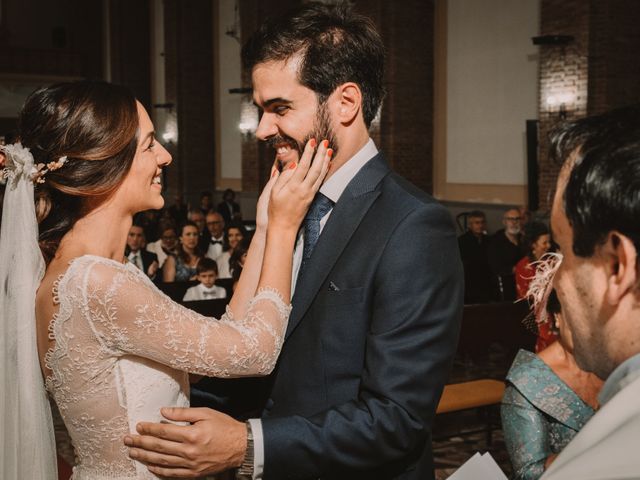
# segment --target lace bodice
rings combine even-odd
[[[164,406],[188,406],[188,372],[219,377],[249,376],[267,374],[273,369],[281,346],[290,309],[275,291],[261,290],[252,300],[244,318],[234,319],[230,309],[219,321],[204,317],[174,302],[157,289],[144,273],[131,264],[122,264],[102,257],[85,256],[73,259],[68,269],[58,280],[54,289],[54,301],[60,305],[50,327],[50,337],[56,342],[46,356],[46,365],[52,372],[46,380],[47,389],[54,397],[72,439],[79,463],[74,470],[74,480],[128,478],[156,478],[142,465],[129,459],[123,440],[124,435],[134,431],[138,421],[161,421],[160,408]]]

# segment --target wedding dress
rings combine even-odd
[[[58,278],[53,289],[54,302],[60,306],[50,325],[50,337],[54,342],[45,357],[47,369],[46,387],[57,403],[75,448],[78,464],[74,469],[73,480],[156,479],[145,466],[129,458],[123,439],[141,421],[161,422],[160,408],[167,406],[188,406],[188,372],[217,377],[251,376],[269,373],[273,369],[282,344],[290,309],[275,290],[262,289],[251,301],[243,318],[234,319],[230,310],[219,320],[204,317],[175,303],[157,289],[144,273],[131,264],[122,264],[106,258],[86,255],[73,260],[65,273]]]

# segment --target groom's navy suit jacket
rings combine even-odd
[[[392,172],[379,153],[356,174],[334,207],[315,248],[298,280],[292,302],[293,306],[283,348],[276,370],[266,382],[266,402],[262,417],[265,455],[264,479],[393,479],[432,479],[431,423],[456,350],[463,300],[463,276],[455,232],[449,213],[436,201]]]
[[[436,407],[449,373],[457,342],[463,302],[463,275],[454,228],[449,213],[429,196],[390,171],[379,153],[357,173],[335,205],[312,254],[298,280],[286,337],[262,419],[265,451],[264,480],[291,478],[401,478],[426,480],[433,477],[433,467],[430,430]]]

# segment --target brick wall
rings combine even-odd
[[[169,195],[182,194],[187,200],[197,204],[201,190],[213,191],[215,184],[215,118],[213,94],[214,85],[213,74],[214,45],[213,34],[213,4],[208,0],[190,0],[186,2],[179,0],[165,0],[165,21],[166,101],[173,104],[178,113],[178,135],[177,150],[174,146],[170,151],[174,158],[174,163],[167,173]]]
[[[589,17],[590,11],[589,2],[581,0],[541,0],[541,22],[540,35],[571,35],[575,39],[566,45],[544,45],[539,47],[539,85],[540,89],[539,100],[539,147],[538,152],[539,174],[539,200],[540,210],[545,211],[550,208],[559,167],[548,160],[548,136],[553,127],[561,121],[560,108],[563,103],[567,120],[586,115],[588,75]]]
[[[541,34],[561,34],[574,36],[574,40],[566,46],[540,46],[539,160],[539,184],[540,210],[549,210],[555,187],[559,166],[550,163],[548,159],[548,134],[559,121],[558,102],[551,107],[547,101],[549,96],[560,98],[568,93],[575,96],[566,105],[568,120],[602,112],[613,108],[638,102],[640,98],[640,64],[637,60],[637,53],[640,49],[640,30],[637,26],[640,19],[640,2],[630,2],[623,0],[541,0]]]
[[[589,78],[588,109],[589,114],[599,113],[609,109],[640,102],[640,63],[637,58],[640,47],[640,30],[638,26],[640,19],[640,2],[631,2],[624,0],[608,0],[606,1],[592,1],[590,23]]]
[[[376,18],[387,50],[385,78],[387,96],[383,104],[380,126],[380,140],[379,144],[393,170],[427,192],[433,192],[433,86],[434,6],[433,1],[415,0],[407,0],[396,3],[383,1],[369,3],[378,3],[380,16]],[[357,2],[358,6],[366,2]]]

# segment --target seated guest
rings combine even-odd
[[[544,223],[538,222],[532,222],[527,224],[524,230],[523,243],[527,253],[516,265],[515,269],[516,287],[517,298],[522,299],[526,298],[530,283],[536,273],[538,262],[551,248],[551,243],[549,229]],[[549,323],[545,322],[538,325],[538,336],[535,351],[539,352],[554,342],[557,338],[555,334],[549,329]]]
[[[210,237],[209,232],[206,227],[206,217],[198,207],[193,209],[189,210],[188,216],[188,220],[194,223],[198,230],[198,247],[202,252],[206,252],[209,243]]]
[[[173,223],[165,222],[160,222],[159,229],[160,239],[154,242],[147,244],[146,250],[157,255],[159,264],[159,268],[162,268],[166,260],[169,255],[175,255],[177,251],[178,238],[176,230]]]
[[[574,347],[573,353],[578,366],[606,381],[598,397],[600,407],[594,416],[557,457],[544,475],[544,480],[585,479],[594,480],[639,478],[640,466],[638,443],[640,435],[640,268],[638,260],[640,249],[640,194],[640,107],[636,105],[563,125],[554,134],[552,140],[552,155],[564,162],[559,175],[551,213],[551,224],[554,238],[563,256],[563,261],[555,276],[554,284],[562,309],[563,319],[571,333]]]
[[[138,225],[132,225],[129,230],[125,250],[125,255],[131,263],[147,274],[152,280],[155,279],[159,266],[158,258],[155,254],[144,249],[145,241],[145,236],[143,227]]]
[[[230,259],[235,249],[241,246],[246,234],[244,227],[238,223],[233,223],[226,228],[225,235],[225,241],[224,250],[222,254],[216,258],[220,273],[219,278],[223,279],[232,278],[231,270]]]
[[[594,414],[597,407],[597,395],[602,386],[602,381],[595,376],[580,369],[575,362],[571,334],[562,318],[560,306],[554,290],[550,292],[542,322],[550,324],[552,329],[559,331],[559,339],[537,355],[524,350],[519,351],[506,378],[507,384],[501,407],[502,424],[505,441],[513,467],[515,480],[536,480],[577,433]]]
[[[465,304],[484,303],[494,300],[495,292],[493,285],[493,277],[488,262],[487,253],[488,237],[486,231],[486,217],[483,211],[473,210],[467,216],[467,232],[457,238],[465,275]]]
[[[214,211],[210,211],[206,216],[206,228],[209,234],[209,244],[207,245],[206,256],[214,260],[220,256],[223,251],[224,241],[225,224],[224,220],[220,214]]]
[[[500,300],[506,300],[508,301],[516,299],[515,283],[515,266],[522,256],[521,241],[520,211],[514,208],[506,211],[503,216],[503,224],[505,228],[497,231],[491,238],[487,250],[489,264],[493,274],[499,293]]]
[[[218,276],[218,268],[216,262],[210,258],[204,257],[199,262],[197,266],[197,279],[200,283],[194,287],[190,287],[186,292],[182,301],[190,301],[216,299],[221,299],[226,298],[226,290],[220,286],[216,286],[215,282]]]
[[[187,221],[182,227],[176,254],[167,257],[162,269],[164,282],[184,281],[195,280],[197,275],[196,266],[203,256],[198,247],[198,241],[199,237],[198,228],[194,222]]]

